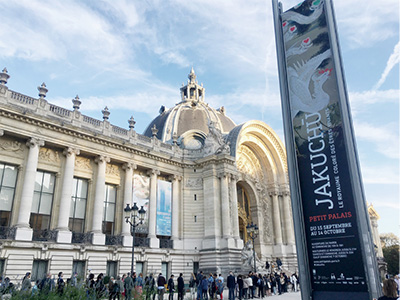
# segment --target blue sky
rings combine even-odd
[[[47,0],[0,0],[0,68],[7,67],[10,76],[8,88],[27,95],[37,97],[37,87],[44,81],[49,89],[47,101],[72,110],[72,99],[78,94],[82,102],[81,112],[101,120],[101,110],[107,105],[111,112],[110,123],[127,129],[131,114],[135,119],[137,132],[142,133],[158,112],[160,106],[172,107],[180,101],[179,88],[193,65],[199,82],[203,82],[206,90],[205,100],[213,107],[225,106],[227,114],[238,124],[250,120],[262,120],[272,127],[283,140],[283,132],[271,2],[252,0],[219,1],[211,0],[132,1],[124,0],[53,1]],[[370,0],[335,0],[334,3],[342,54],[367,201],[373,204],[380,215],[379,232],[396,232],[399,236],[400,205],[399,200],[399,66],[400,54],[399,31],[399,0],[374,1]],[[298,1],[287,0],[282,2],[285,10],[295,5]]]

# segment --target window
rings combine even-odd
[[[85,280],[86,270],[85,265],[86,267],[86,261],[76,260],[74,260],[73,263],[72,272],[72,276],[75,272],[78,274],[78,278],[82,280]]]
[[[135,270],[138,276],[141,272],[143,274],[144,263],[142,262],[136,262],[136,266]]]
[[[5,264],[5,259],[0,259],[0,276],[3,276],[4,272]]]
[[[115,215],[116,195],[116,186],[106,184],[103,215],[103,233],[106,234],[113,235],[114,233],[114,219]]]
[[[55,174],[50,173],[42,171],[37,171],[36,176],[35,186],[30,219],[30,226],[35,230],[40,230],[49,229],[50,223],[52,204],[54,191],[55,181]]]
[[[197,274],[197,273],[199,269],[199,262],[193,262],[193,273],[196,274]]]
[[[162,262],[161,268],[161,272],[167,280],[169,278],[168,267],[168,262]]]
[[[117,261],[107,261],[107,264],[106,275],[108,275],[108,276],[116,278],[117,274]]]
[[[10,225],[10,221],[12,208],[16,185],[18,170],[16,166],[0,163],[0,226],[6,227]]]
[[[40,280],[46,277],[47,269],[48,265],[48,261],[46,260],[35,260],[34,259],[32,268],[31,281],[33,281]]]
[[[73,190],[72,195],[70,212],[69,221],[69,229],[73,232],[80,233],[84,233],[84,228],[86,208],[88,189],[88,180],[78,178],[74,178],[73,183]]]

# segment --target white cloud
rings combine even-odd
[[[390,72],[395,66],[395,65],[400,63],[400,42],[398,42],[398,43],[395,47],[393,52],[389,58],[386,65],[385,69],[382,74],[381,77],[374,87],[373,89],[375,90],[380,88],[385,81]]]
[[[365,184],[386,185],[392,184],[397,185],[400,183],[399,172],[398,166],[395,164],[393,165],[380,165],[378,166],[374,165],[370,165],[362,166],[362,171],[363,181]]]
[[[357,139],[362,140],[373,143],[375,149],[380,153],[386,156],[387,158],[398,159],[400,158],[399,147],[399,136],[398,123],[391,123],[383,125],[378,126],[375,124],[359,121],[355,121],[354,128]]]

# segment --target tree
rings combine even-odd
[[[386,261],[387,265],[387,269],[388,273],[393,275],[395,274],[399,274],[400,272],[399,267],[400,245],[400,241],[399,237],[392,233],[387,233],[385,234],[381,234],[380,236],[380,240],[381,240],[384,259]]]
[[[393,233],[385,233],[380,235],[381,245],[382,243],[382,248],[390,247],[391,246],[396,245],[400,245],[400,240],[398,236],[397,236]]]

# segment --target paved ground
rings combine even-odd
[[[301,300],[301,293],[299,292],[290,292],[280,295],[276,295],[268,296],[261,299],[265,300],[273,299],[276,300]],[[223,297],[224,300],[228,300],[228,290],[225,289],[224,292]],[[261,300],[260,298],[256,298],[255,300]]]

